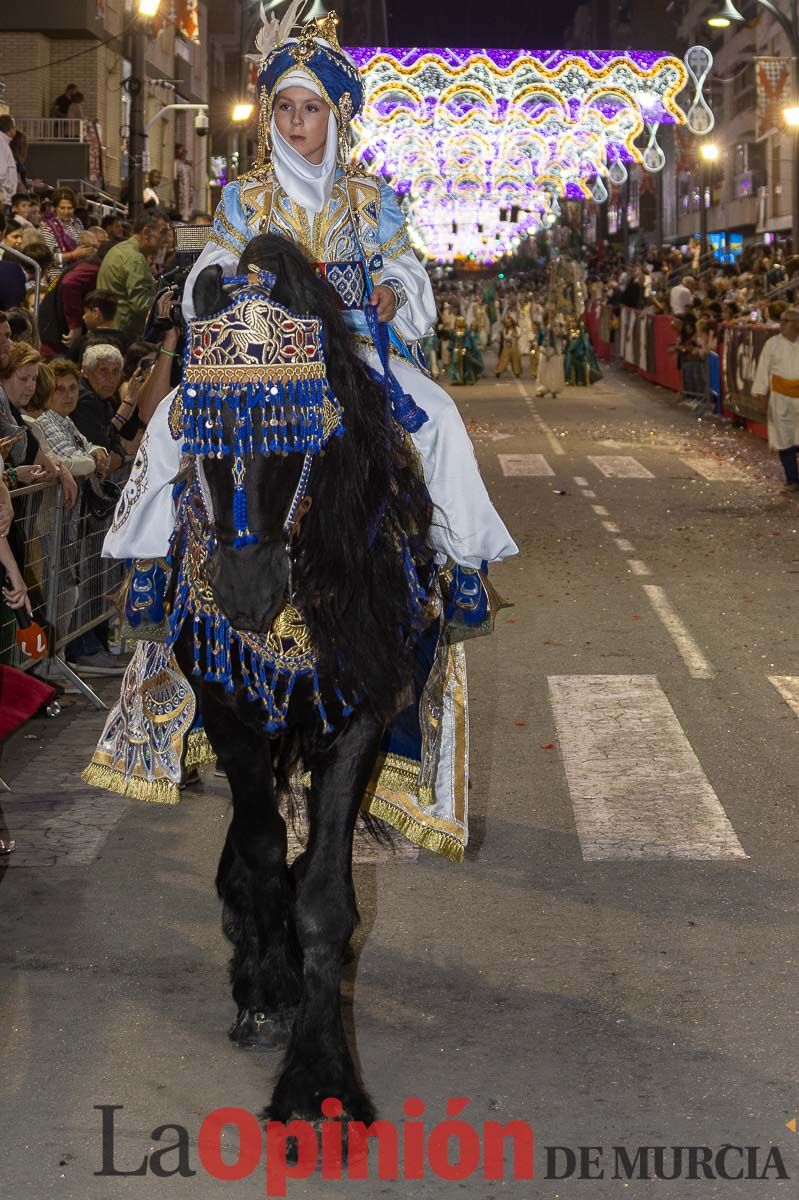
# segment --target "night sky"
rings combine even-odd
[[[392,45],[437,46],[478,46],[508,48],[544,48],[561,46],[563,31],[573,14],[579,0],[512,0],[416,0],[387,0],[389,19],[389,35]]]

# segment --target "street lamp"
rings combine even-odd
[[[254,110],[254,104],[250,102],[240,102],[233,105],[231,117],[232,121],[236,123],[245,123],[250,120]]]
[[[699,148],[699,154],[702,161],[700,192],[700,254],[710,254],[710,246],[708,238],[708,227],[706,195],[711,185],[712,164],[718,160],[720,155],[719,145],[711,142],[701,142]]]
[[[130,121],[128,143],[128,213],[134,220],[143,212],[143,158],[145,141],[144,116],[145,55],[146,21],[157,15],[161,0],[138,0],[131,34],[131,73],[128,83],[130,98]]]
[[[786,123],[793,133],[792,146],[792,185],[791,190],[792,212],[792,254],[799,254],[799,160],[799,74],[799,10],[795,0],[788,0],[790,16],[782,10],[776,0],[754,0],[758,5],[771,13],[780,25],[787,38],[791,60],[792,104],[783,111]],[[733,23],[743,23],[747,20],[731,0],[724,0],[723,9],[707,19],[709,25],[719,28],[727,27]]]
[[[711,16],[707,19],[707,24],[712,27],[717,28],[725,28],[730,26],[734,22],[743,22],[745,19],[732,2],[732,0],[726,0],[723,9],[718,13]]]

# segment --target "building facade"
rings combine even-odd
[[[718,160],[704,165],[698,155],[699,138],[678,130],[665,172],[664,224],[666,238],[679,242],[698,234],[701,204],[706,205],[708,234],[734,247],[786,237],[791,230],[791,178],[794,136],[785,126],[781,108],[790,100],[790,54],[786,36],[773,16],[753,0],[742,0],[736,5],[747,20],[719,30],[707,26],[707,18],[715,7],[702,0],[671,0],[682,54],[690,45],[706,45],[715,56],[708,91],[716,125],[706,140],[718,146]]]
[[[28,175],[54,184],[61,180],[82,181],[115,197],[123,193],[127,176],[127,137],[130,106],[131,40],[138,29],[145,40],[145,124],[149,124],[147,166],[161,170],[164,179],[158,191],[162,202],[172,208],[174,200],[175,144],[182,142],[190,169],[191,208],[206,209],[208,202],[208,139],[196,136],[193,114],[171,110],[158,118],[159,110],[172,103],[208,103],[208,28],[206,0],[188,4],[183,0],[162,0],[162,16],[150,23],[136,16],[138,4],[131,0],[28,0],[23,4],[0,4],[0,78],[5,82],[6,104],[29,140]],[[83,119],[67,123],[54,119],[52,103],[73,82],[82,94]],[[188,34],[184,17],[189,11],[197,26],[195,42]]]

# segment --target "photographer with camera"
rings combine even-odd
[[[146,319],[155,295],[155,285],[151,264],[166,241],[169,225],[163,214],[155,210],[146,213],[136,220],[132,236],[112,246],[103,259],[97,279],[97,289],[111,293],[116,299],[118,305],[114,324],[133,340],[139,339],[143,333]]]

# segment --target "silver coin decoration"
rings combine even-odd
[[[695,87],[695,95],[687,114],[687,124],[690,131],[699,136],[707,134],[713,129],[715,122],[714,115],[703,95],[703,87],[713,64],[713,56],[706,46],[697,45],[690,48],[685,55],[685,64],[687,72]]]
[[[662,170],[666,161],[665,155],[657,140],[657,135],[659,128],[659,123],[646,125],[649,132],[649,139],[642,155],[643,166],[649,173],[656,173]]]
[[[608,198],[608,192],[603,180],[600,175],[596,175],[589,186],[595,203],[604,203]]]

